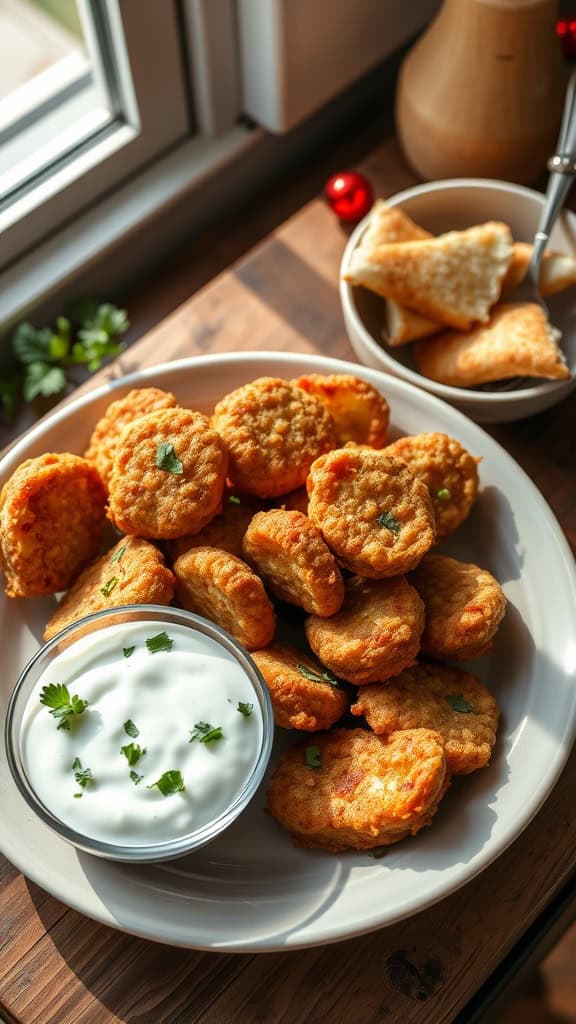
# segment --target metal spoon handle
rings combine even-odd
[[[564,204],[576,173],[576,71],[573,71],[569,79],[556,154],[549,159],[548,164],[550,175],[544,204],[538,228],[535,236],[532,255],[527,272],[527,277],[535,283],[539,281],[539,270],[542,257],[547,245],[550,233]]]

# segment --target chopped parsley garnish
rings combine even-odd
[[[234,495],[229,495],[228,499],[229,503],[231,503],[236,505],[240,505],[241,504],[241,500],[238,496]]]
[[[124,658],[130,658],[133,653],[135,649],[135,646],[129,646],[131,647],[127,647],[123,648],[123,654]]]
[[[138,729],[132,720],[127,720],[123,725],[124,730],[129,737],[133,738],[137,738],[139,735],[139,731]]]
[[[173,639],[169,637],[167,633],[164,631],[152,637],[145,640],[147,649],[151,653],[157,653],[163,651],[171,651],[173,644]]]
[[[328,671],[320,673],[314,671],[308,668],[306,665],[299,663],[297,667],[298,672],[306,678],[315,682],[325,682],[335,687],[339,686],[338,680]]]
[[[88,705],[87,701],[81,699],[76,695],[70,697],[68,689],[64,684],[51,684],[44,687],[41,693],[40,702],[50,709],[50,713],[58,722],[57,728],[68,731],[70,730],[70,720],[73,715],[81,715]]]
[[[83,794],[80,792],[73,794],[74,798],[82,798]]]
[[[383,857],[387,853],[389,848],[386,846],[382,846],[380,847],[376,847],[368,851],[367,850],[367,855],[375,859],[379,859]]]
[[[309,746],[305,748],[305,763],[307,767],[314,769],[318,769],[322,768],[322,765],[320,753],[320,748],[316,746]]]
[[[466,701],[461,695],[446,695],[446,700],[454,711],[462,713],[470,713],[474,711],[473,706]]]
[[[215,727],[208,723],[204,722],[198,722],[190,732],[190,742],[198,740],[202,743],[209,743],[223,738],[223,732],[222,727]]]
[[[146,752],[146,748],[141,748],[139,744],[130,742],[132,743],[122,746],[120,751],[126,758],[130,766],[135,765]]]
[[[111,558],[111,563],[119,562],[124,554],[126,550],[126,544],[117,549]]]
[[[131,770],[129,774],[130,774],[130,779],[133,781],[134,785],[138,785],[142,780],[144,776],[133,770]]]
[[[436,496],[439,501],[448,501],[451,497],[451,491],[447,488],[443,488],[438,490]]]
[[[149,789],[158,788],[164,797],[186,790],[185,789],[184,781],[180,770],[170,770],[165,772],[156,782],[146,787]]]
[[[74,772],[74,777],[77,784],[84,788],[95,781],[90,768],[83,769],[79,758],[76,757],[72,765],[72,769]]]
[[[101,589],[101,593],[107,598],[115,588],[119,581],[119,577],[112,577]]]
[[[156,466],[167,471],[177,475],[183,474],[183,466],[177,456],[173,445],[169,442],[159,442],[157,446],[156,455]]]
[[[400,533],[400,524],[391,512],[387,511],[383,511],[377,518],[378,525],[386,527],[388,529],[396,535]]]
[[[239,701],[237,707],[237,711],[245,717],[247,718],[251,716],[253,712],[253,704],[245,702]]]

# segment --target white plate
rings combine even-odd
[[[192,856],[163,865],[131,867],[118,865],[81,854],[51,833],[29,810],[10,779],[3,750],[0,765],[1,843],[4,854],[35,882],[76,909],[100,922],[153,939],[189,947],[250,952],[302,947],[337,940],[390,924],[421,910],[459,888],[493,861],[523,830],[550,792],[568,756],[576,726],[576,584],[572,558],[553,514],[527,476],[509,456],[477,426],[437,399],[400,381],[372,370],[314,356],[249,353],[184,360],[133,375],[73,402],[42,423],[15,447],[0,466],[3,481],[23,459],[49,451],[82,451],[94,423],[109,401],[135,386],[155,385],[173,391],[181,402],[208,411],[220,395],[261,374],[292,377],[304,372],[354,372],[380,387],[390,400],[395,431],[413,433],[438,429],[452,435],[481,459],[481,494],[472,515],[446,550],[488,567],[502,583],[510,605],[491,656],[475,662],[475,671],[492,687],[504,711],[499,738],[491,768],[455,780],[430,829],[392,848],[380,861],[354,854],[339,856],[295,849],[287,836],[264,811],[264,791],[258,794],[247,813],[220,839]],[[38,644],[50,602],[2,599],[0,633],[3,669],[0,691],[2,713],[17,674]]]

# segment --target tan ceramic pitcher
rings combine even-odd
[[[502,178],[524,183],[532,182],[545,169],[547,157],[552,154],[557,136],[567,76],[555,27],[558,10],[557,0],[445,0],[439,14],[407,56],[401,69],[397,92],[396,115],[399,137],[408,161],[423,178],[479,176]]]

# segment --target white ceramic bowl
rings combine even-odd
[[[367,365],[401,378],[424,389],[449,402],[478,422],[501,422],[520,419],[541,411],[563,399],[576,385],[576,376],[572,380],[560,382],[538,382],[517,390],[490,390],[490,384],[478,389],[462,389],[437,383],[418,373],[413,357],[411,344],[392,348],[381,338],[384,321],[383,299],[361,287],[354,287],[341,278],[340,294],[346,328],[352,345],[359,359]],[[454,229],[462,229],[490,220],[500,220],[508,224],[516,241],[532,242],[544,200],[542,193],[506,182],[486,179],[453,179],[426,184],[408,189],[386,200],[390,205],[399,206],[418,224],[435,234]],[[572,373],[576,375],[576,293],[573,288],[546,300],[553,322],[562,332],[562,346]],[[576,255],[576,215],[564,210],[551,236],[550,248]],[[341,274],[346,272],[351,256],[367,226],[367,218],[356,227],[349,240],[341,263]]]

